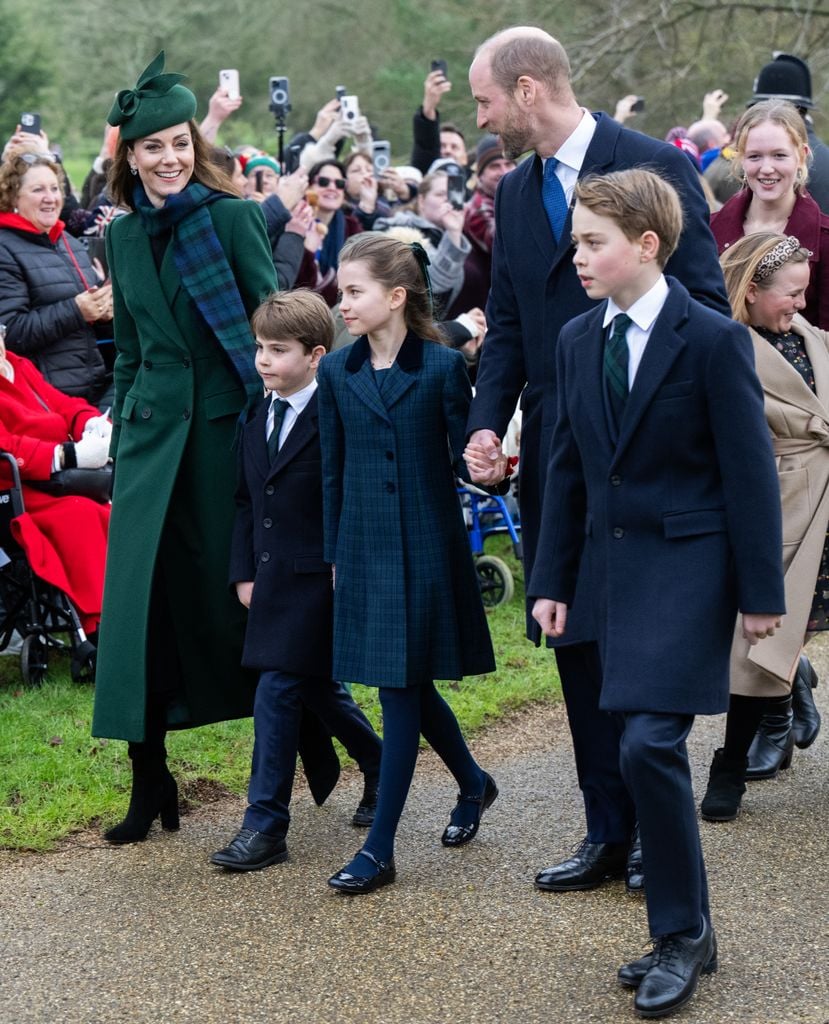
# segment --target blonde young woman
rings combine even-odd
[[[709,783],[701,808],[705,820],[728,821],[736,817],[744,791],[749,752],[762,718],[776,727],[758,735],[763,746],[759,753],[774,773],[790,762],[793,745],[809,746],[817,734],[821,722],[810,693],[816,679],[808,660],[800,653],[805,641],[817,632],[829,629],[829,547],[827,536],[829,506],[829,333],[812,326],[802,315],[810,274],[810,253],[796,237],[760,231],[735,242],[720,259],[735,319],[750,326],[757,372],[764,391],[765,411],[778,463],[783,519],[786,616],[782,627],[762,645],[751,648],[736,634],[731,663],[731,697],[723,747],[715,752]],[[791,714],[793,685],[799,712],[792,729]]]

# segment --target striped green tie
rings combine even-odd
[[[615,316],[612,325],[612,331],[605,344],[603,366],[610,404],[616,427],[620,424],[628,395],[628,373],[629,351],[626,338],[626,333],[633,320],[624,313]]]

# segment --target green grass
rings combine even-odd
[[[52,658],[49,677],[40,689],[28,689],[21,684],[17,657],[0,657],[0,849],[48,850],[69,833],[91,826],[112,824],[122,816],[131,780],[123,742],[91,738],[92,687],[71,683],[67,658]],[[516,577],[516,594],[511,602],[488,613],[498,666],[496,674],[440,685],[467,735],[530,703],[558,700],[560,692],[552,656],[524,640],[523,590],[520,567],[512,558],[510,544],[499,537],[487,543],[487,553],[499,555],[510,563]],[[194,805],[216,791],[245,792],[252,744],[252,722],[246,719],[178,732],[168,736],[170,762],[186,801]],[[381,722],[376,690],[355,685],[353,694],[377,728]]]

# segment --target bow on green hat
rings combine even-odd
[[[187,122],[194,117],[196,110],[196,98],[190,90],[179,84],[186,76],[175,73],[163,73],[165,54],[163,49],[141,74],[134,89],[121,90],[117,95],[107,120],[110,125],[119,127],[121,138],[125,141],[131,141],[175,125]]]

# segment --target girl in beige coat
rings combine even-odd
[[[829,626],[829,545],[826,538],[829,521],[829,333],[814,327],[799,315],[809,281],[809,253],[795,237],[762,232],[745,236],[725,251],[720,259],[735,319],[750,326],[756,367],[764,392],[765,412],[778,462],[783,518],[783,552],[787,613],[782,626],[765,644],[750,648],[736,629],[731,664],[731,695],[724,746],[715,752],[707,791],[701,805],[702,817],[712,821],[731,821],[737,814],[747,778],[770,778],[790,762],[793,743],[806,747],[815,739],[821,722],[810,693],[818,679],[801,649],[808,638]],[[792,685],[799,702],[797,729],[792,728]]]

